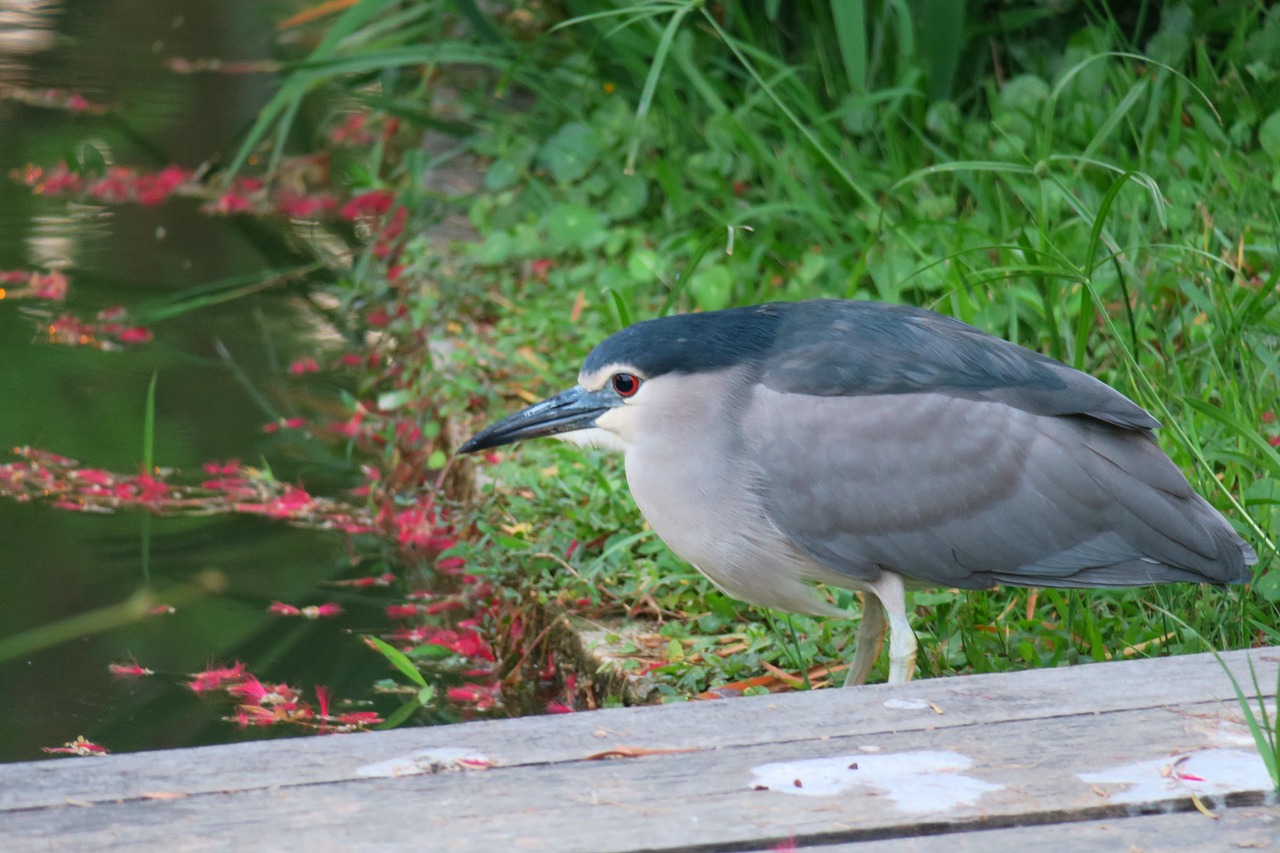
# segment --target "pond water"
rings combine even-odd
[[[0,262],[0,270],[61,269],[72,281],[65,309],[83,315],[278,266],[285,246],[258,222],[202,215],[193,201],[99,207],[40,197],[7,175],[29,163],[50,166],[91,143],[111,162],[150,169],[229,158],[243,130],[273,90],[269,73],[172,73],[170,59],[244,61],[277,59],[276,21],[288,8],[262,0],[0,1],[0,90],[64,88],[114,108],[107,116],[78,115],[0,98]],[[259,676],[308,688],[321,680],[339,696],[350,685],[366,686],[386,670],[348,631],[374,619],[381,601],[318,589],[320,582],[352,571],[343,538],[249,517],[150,519],[149,573],[157,590],[183,583],[210,569],[225,579],[225,592],[183,604],[173,613],[66,640],[0,663],[0,761],[30,760],[80,734],[117,752],[247,738],[221,719],[227,705],[201,699],[182,686],[186,674],[238,658]],[[289,415],[300,397],[334,395],[326,378],[304,382],[286,372],[290,360],[314,351],[307,317],[283,295],[266,292],[156,324],[152,343],[118,352],[54,346],[41,339],[30,301],[0,300],[0,451],[28,445],[75,458],[86,467],[137,473],[142,462],[146,389],[156,375],[154,464],[197,472],[205,461],[235,458],[256,466],[266,459],[277,476],[316,491],[335,490],[356,480],[350,465],[318,454],[310,445],[261,429],[271,417],[249,388]],[[123,601],[143,585],[143,517],[140,513],[94,514],[58,511],[46,505],[0,501],[0,642]],[[314,622],[270,616],[266,608],[276,599],[298,604],[338,600],[346,610],[340,619]],[[156,676],[134,681],[109,676],[108,664],[132,659],[156,671]],[[219,356],[219,341],[235,364]]]

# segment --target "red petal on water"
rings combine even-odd
[[[68,742],[60,747],[43,747],[42,751],[49,754],[68,754],[80,756],[97,756],[110,754],[106,748],[87,740],[82,736],[78,736],[75,741]]]
[[[144,327],[131,327],[124,329],[117,334],[119,341],[124,344],[133,345],[149,342],[153,337],[151,332]]]
[[[227,693],[233,697],[245,700],[248,704],[260,704],[271,693],[257,677],[250,674],[246,676],[244,680],[227,688]]]
[[[121,664],[113,663],[108,665],[108,671],[112,676],[128,678],[148,676],[153,675],[153,671],[141,666],[135,661],[127,664]]]

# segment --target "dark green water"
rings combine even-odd
[[[344,631],[374,623],[380,602],[318,590],[317,582],[351,572],[343,539],[249,518],[151,520],[150,575],[159,589],[213,568],[227,579],[227,592],[183,606],[175,614],[64,642],[0,664],[0,762],[41,758],[40,746],[57,746],[81,734],[118,752],[248,738],[218,719],[228,708],[199,699],[180,685],[184,674],[239,657],[259,676],[307,689],[321,681],[341,695],[383,674],[378,662]],[[310,353],[308,316],[283,295],[265,294],[160,323],[152,343],[121,353],[43,344],[22,308],[42,308],[31,301],[0,300],[0,449],[29,445],[77,458],[84,466],[136,473],[141,463],[146,385],[157,374],[155,463],[194,472],[207,460],[269,461],[277,475],[323,493],[349,481],[351,472],[298,442],[261,432],[268,417],[214,347],[220,340],[252,386],[282,412],[293,415],[298,396],[333,393],[324,377],[303,384],[284,370],[293,358]],[[0,175],[29,163],[51,165],[89,142],[115,163],[153,170],[174,162],[186,168],[229,155],[240,133],[271,93],[272,78],[263,74],[173,74],[166,67],[168,58],[277,59],[275,21],[291,7],[260,0],[134,0],[130,2],[86,2],[0,5],[0,86],[68,88],[119,110],[115,117],[78,116],[0,100]],[[0,182],[0,269],[63,269],[72,281],[66,308],[82,316],[279,264],[281,247],[259,224],[205,216],[189,201],[100,207],[41,197],[7,178]],[[0,500],[0,640],[126,599],[143,583],[141,514],[87,515]],[[341,620],[307,623],[266,614],[273,598],[300,604],[340,600],[348,611]],[[106,665],[131,658],[158,674],[133,683],[110,677]]]

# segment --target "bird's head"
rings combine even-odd
[[[461,446],[460,453],[470,453],[534,437],[553,436],[579,445],[624,450],[643,422],[644,411],[681,397],[682,378],[727,369],[758,359],[771,345],[775,331],[777,313],[771,305],[674,316],[643,321],[612,335],[596,347],[585,360],[575,386],[490,425]]]

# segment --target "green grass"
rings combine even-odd
[[[1280,225],[1275,180],[1280,154],[1280,13],[1259,3],[1197,4],[1157,12],[1152,4],[1125,4],[1123,18],[1098,1],[1074,17],[1053,15],[1038,3],[975,3],[960,23],[904,3],[561,3],[556,11],[510,17],[480,29],[471,3],[422,2],[397,8],[416,34],[435,33],[430,50],[409,51],[380,3],[363,0],[288,84],[249,142],[256,142],[315,85],[337,85],[412,122],[429,73],[458,85],[457,97],[431,96],[465,132],[457,146],[485,163],[483,187],[463,203],[480,240],[442,257],[426,240],[409,244],[406,257],[417,292],[401,294],[418,329],[460,322],[464,348],[422,371],[418,392],[455,421],[477,395],[493,417],[572,382],[584,352],[621,324],[660,313],[821,296],[867,298],[929,306],[1084,369],[1128,394],[1164,422],[1161,446],[1260,553],[1256,583],[1246,591],[1180,586],[1110,592],[929,590],[912,598],[922,674],[932,676],[1201,650],[1196,633],[1223,650],[1280,641],[1276,543],[1280,522],[1280,427],[1265,419],[1280,394]],[[680,615],[657,628],[679,650],[659,672],[672,698],[758,673],[763,661],[794,671],[796,662],[847,659],[853,623],[794,617],[794,632],[773,633],[761,613],[720,595],[648,533],[628,495],[618,460],[547,444],[524,447],[496,473],[504,484],[466,512],[478,533],[467,555],[521,599],[586,600],[586,612],[618,612],[641,601]],[[409,159],[392,177],[410,209],[449,203],[421,188],[433,162]],[[388,296],[376,265],[365,258],[347,282],[350,302]],[[742,637],[729,655],[712,654],[724,634]],[[1180,616],[1190,628],[1163,619],[1148,603]]]

